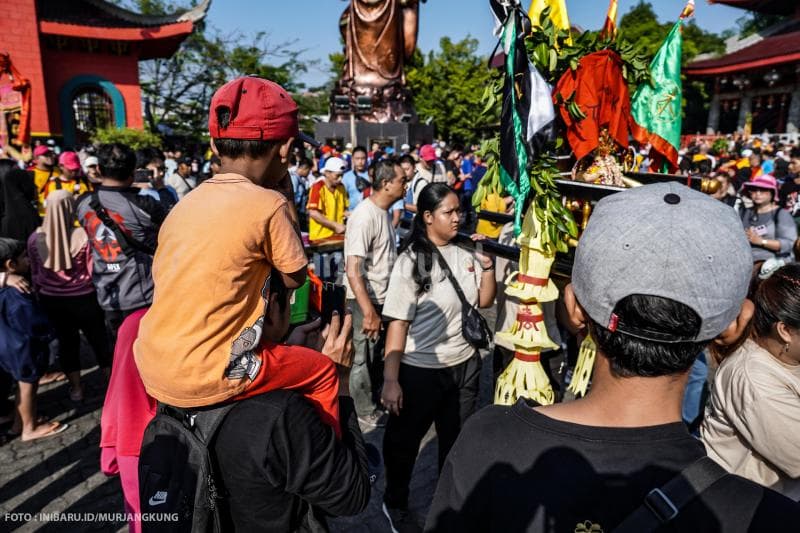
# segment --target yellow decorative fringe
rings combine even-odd
[[[579,355],[568,390],[577,396],[583,396],[586,394],[591,377],[596,354],[596,345],[591,337],[587,335],[581,344]]]
[[[543,405],[553,404],[555,396],[549,380],[540,361],[523,361],[515,357],[497,379],[494,403],[500,405],[512,405],[520,398],[529,398]]]

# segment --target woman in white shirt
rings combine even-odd
[[[758,287],[754,299],[753,334],[739,349],[723,361],[715,377],[710,400],[701,431],[709,456],[730,472],[744,477],[780,492],[794,500],[800,499],[800,263],[791,263],[778,270]]]
[[[410,478],[422,438],[433,423],[437,432],[440,469],[464,422],[475,411],[481,362],[479,354],[464,338],[462,332],[462,304],[451,282],[439,266],[437,250],[458,282],[468,302],[485,308],[493,305],[496,289],[493,260],[490,256],[460,248],[452,243],[458,231],[460,210],[458,196],[444,183],[430,183],[420,191],[411,233],[402,246],[391,275],[383,310],[384,319],[391,321],[387,331],[382,402],[390,414],[383,442],[386,473],[386,489],[384,497],[384,511],[396,531],[413,521],[407,510]],[[478,240],[484,237],[476,235],[472,238]]]

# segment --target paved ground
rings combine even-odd
[[[120,513],[124,512],[121,488],[117,477],[108,478],[99,471],[99,423],[104,391],[99,370],[95,367],[83,373],[87,392],[85,401],[79,405],[69,401],[66,382],[45,385],[39,391],[39,412],[71,426],[59,436],[28,443],[15,439],[0,447],[0,531],[126,531],[124,520],[95,522],[83,521],[66,523],[34,520],[37,513],[62,513],[83,514],[83,519],[90,513]],[[412,480],[410,508],[424,521],[435,487],[437,475],[437,447],[435,434],[432,429],[423,442]],[[330,523],[334,532],[384,532],[390,530],[381,512],[383,481],[382,475],[375,483],[368,508],[358,516],[338,519]],[[487,359],[481,379],[481,405],[488,404],[490,397],[491,365]],[[383,430],[373,430],[365,433],[366,439],[381,449]],[[85,367],[90,367],[91,357],[84,349]],[[30,514],[33,519],[26,521],[24,514]],[[1,426],[0,432],[5,432],[9,426]],[[486,316],[493,321],[493,310]]]

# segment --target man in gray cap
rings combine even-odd
[[[466,424],[445,463],[428,517],[426,531],[588,532],[631,531],[778,531],[800,518],[799,505],[768,489],[723,471],[708,461],[702,443],[691,436],[681,421],[681,401],[690,368],[697,354],[711,342],[728,342],[741,334],[752,313],[752,305],[745,300],[751,269],[749,247],[735,214],[725,205],[674,182],[631,189],[600,200],[576,251],[571,284],[564,289],[565,313],[573,328],[588,331],[598,346],[591,389],[584,399],[543,407],[521,401],[512,407],[491,406],[475,414]]]

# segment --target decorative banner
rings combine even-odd
[[[6,131],[12,145],[21,146],[30,143],[30,120],[31,98],[31,89],[29,80],[23,77],[11,62],[10,56],[6,53],[0,53],[0,80],[7,78],[6,86],[12,91],[20,93],[20,99],[18,115],[15,111],[9,111],[10,118],[6,118],[5,112],[2,116]],[[13,96],[8,98],[13,101]]]
[[[682,94],[681,69],[682,45],[682,27],[684,20],[693,14],[694,2],[690,0],[650,64],[651,83],[642,83],[633,95],[631,108],[633,120],[631,126],[633,137],[642,145],[649,142],[652,146],[650,154],[651,163],[650,172],[675,172],[678,167],[678,153],[682,120],[681,111]]]
[[[22,147],[17,141],[19,130],[22,108],[23,97],[20,92],[15,90],[11,84],[0,85],[0,147],[4,147],[10,145],[20,151]]]

